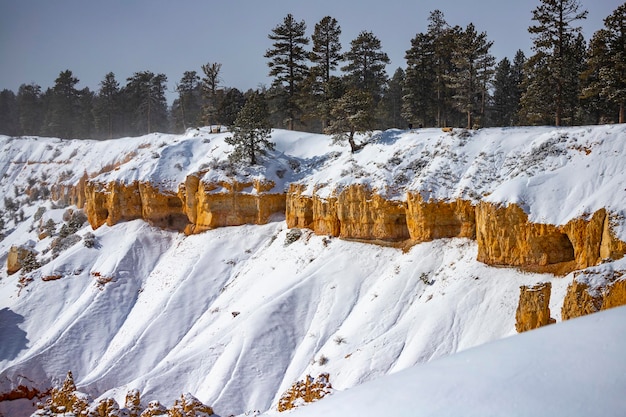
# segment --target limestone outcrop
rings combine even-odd
[[[297,381],[283,394],[279,400],[277,408],[280,413],[294,408],[303,403],[308,403],[316,401],[331,393],[332,391],[332,387],[328,373],[321,374],[315,379],[309,375],[302,381]]]
[[[271,192],[275,183],[256,180],[248,182],[226,181],[206,183],[200,180],[199,175],[189,175],[184,183],[179,187],[178,196],[182,203],[182,210],[189,220],[190,224],[184,231],[189,234],[198,233],[206,230],[218,227],[248,224],[266,224],[272,215],[285,212],[286,199],[284,193]]]
[[[571,319],[614,307],[626,305],[626,280],[621,279],[624,275],[625,271],[606,271],[602,272],[582,271],[575,274],[572,282],[568,287],[563,303],[561,314],[563,320]]]
[[[11,275],[23,269],[25,273],[28,272],[39,267],[40,266],[36,258],[37,252],[29,247],[25,246],[11,246],[7,258],[7,274]]]
[[[535,329],[556,322],[556,320],[550,317],[550,310],[549,306],[551,293],[551,283],[548,282],[544,283],[539,283],[531,287],[525,286],[520,286],[520,295],[516,315],[516,330],[520,333],[526,331]]]
[[[561,226],[528,222],[528,216],[519,206],[512,204],[505,206],[481,201],[476,208],[476,237],[478,245],[478,260],[489,265],[512,266],[528,271],[564,275],[572,271],[598,265],[605,257],[621,258],[625,252],[624,242],[616,239],[609,227],[607,212],[602,208],[587,219],[575,219]]]
[[[483,201],[478,203],[462,199],[450,201],[426,200],[418,193],[407,193],[405,201],[387,199],[365,185],[357,184],[338,189],[329,195],[319,196],[320,186],[315,187],[309,195],[304,184],[291,184],[287,193],[276,192],[274,182],[255,179],[243,182],[232,179],[210,182],[203,181],[204,172],[198,172],[187,176],[176,192],[161,189],[147,182],[135,181],[131,183],[112,182],[104,184],[83,178],[75,190],[84,190],[85,211],[93,228],[106,224],[112,225],[125,220],[142,219],[161,227],[184,231],[190,235],[217,227],[267,223],[272,215],[284,213],[288,228],[310,228],[317,234],[375,242],[400,242],[405,245],[445,238],[462,237],[476,240],[478,245],[478,260],[489,265],[515,267],[528,271],[561,275],[600,264],[604,259],[619,259],[626,253],[626,243],[616,238],[612,231],[612,218],[603,208],[585,218],[578,218],[560,226],[530,222],[527,213],[516,204],[501,205]],[[80,198],[73,196],[70,200],[80,202]]]
[[[466,238],[475,239],[476,233],[476,221],[475,208],[470,201],[464,200],[457,200],[449,202],[441,201],[424,201],[420,193],[407,193],[407,224],[411,239],[415,242],[424,242],[442,238],[462,237]]]

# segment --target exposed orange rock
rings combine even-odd
[[[514,266],[525,270],[562,275],[578,269],[582,269],[599,264],[606,254],[618,259],[624,255],[624,243],[615,238],[609,226],[604,227],[608,216],[603,208],[587,219],[575,219],[561,226],[528,222],[528,215],[518,205],[501,206],[481,201],[476,208],[477,239],[478,247],[478,260],[490,265]]]
[[[306,187],[304,184],[290,184],[286,199],[286,223],[289,228],[303,228],[314,229],[313,200],[312,196],[302,195],[302,193]]]
[[[23,268],[27,270],[33,267],[39,267],[36,258],[36,252],[28,247],[22,246],[11,246],[7,258],[7,274],[11,275],[19,271]]]
[[[213,409],[209,406],[205,405],[192,395],[188,393],[181,396],[168,411],[168,416],[173,417],[202,416],[209,416],[214,415]]]
[[[624,271],[597,272],[587,271],[580,271],[575,274],[572,282],[568,287],[563,303],[561,314],[563,320],[579,317],[599,311],[619,306],[626,305],[626,280],[621,279],[624,275]],[[591,288],[588,282],[590,277],[593,277],[596,284]]]
[[[281,412],[295,408],[302,402],[307,403],[313,402],[322,398],[332,392],[332,387],[328,373],[322,373],[315,379],[308,375],[307,375],[304,381],[297,381],[280,397],[277,408],[279,412]]]
[[[371,190],[366,186],[354,185],[345,188],[338,196],[336,204],[337,216],[340,226],[340,237],[346,238],[372,240],[402,241],[409,238],[409,231],[407,227],[406,203],[399,201],[387,200]]]
[[[516,315],[516,330],[520,333],[526,331],[535,329],[539,327],[554,323],[556,320],[550,317],[550,310],[549,305],[551,293],[551,283],[547,282],[545,283],[539,283],[532,287],[524,286],[520,286],[520,295]]]
[[[51,187],[51,199],[63,206],[75,205],[79,208],[83,208],[85,204],[85,193],[88,176],[86,171],[76,184],[56,184]]]
[[[250,182],[226,181],[214,183],[204,183],[195,176],[189,176],[184,185],[179,188],[178,196],[182,201],[182,207],[192,225],[186,229],[186,233],[198,233],[212,228],[248,224],[266,224],[272,215],[285,212],[286,204],[286,198],[284,193],[270,193],[274,186],[273,182],[266,182],[255,180]]]
[[[475,239],[476,233],[476,220],[475,209],[471,202],[466,200],[456,200],[451,202],[435,201],[424,201],[422,197],[419,193],[407,193],[407,217],[406,221],[411,239],[416,242],[423,242],[443,238],[462,237]]]
[[[183,210],[183,204],[177,193],[170,191],[160,189],[147,182],[139,182],[139,193],[141,201],[141,217],[152,224],[165,228],[171,229],[182,230],[186,227],[189,221]]]

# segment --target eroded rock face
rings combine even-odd
[[[621,278],[624,276],[624,271],[597,272],[587,271],[582,271],[575,274],[572,282],[568,287],[563,303],[561,314],[563,320],[579,317],[599,311],[619,306],[626,305],[626,281]],[[594,285],[589,285],[591,281]]]
[[[281,397],[278,403],[277,409],[280,412],[286,411],[297,407],[300,403],[308,403],[316,401],[322,398],[332,392],[332,387],[330,383],[329,373],[322,373],[315,379],[308,374],[304,380],[305,381],[298,381],[291,386]]]
[[[7,273],[11,275],[23,269],[27,272],[40,266],[35,258],[37,254],[35,250],[25,246],[11,246],[7,258]]]
[[[476,216],[478,252],[478,260],[489,265],[514,266],[527,271],[564,275],[572,271],[598,265],[607,254],[620,259],[624,254],[624,243],[615,238],[609,227],[604,225],[607,220],[606,210],[601,209],[588,219],[575,219],[562,226],[532,223],[528,221],[528,215],[517,205],[500,206],[482,201],[476,208]]]
[[[272,215],[285,212],[286,202],[285,194],[269,192],[274,186],[272,182],[253,181],[245,183],[234,181],[230,182],[204,183],[196,176],[189,176],[184,185],[179,188],[178,196],[182,202],[182,207],[191,224],[186,230],[186,234],[199,233],[206,230],[218,227],[248,224],[266,224]]]
[[[407,223],[411,239],[416,242],[424,242],[442,238],[462,237],[475,239],[476,233],[476,218],[475,209],[470,201],[462,200],[458,200],[450,202],[434,201],[425,202],[419,193],[407,193],[407,200],[408,205],[407,212]]]
[[[551,293],[551,282],[537,284],[531,287],[525,286],[520,286],[520,294],[516,316],[516,330],[520,333],[526,331],[535,329],[555,322],[556,320],[550,317],[550,310],[549,305]]]

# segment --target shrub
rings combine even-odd
[[[298,240],[302,236],[302,232],[300,229],[294,228],[288,231],[285,238],[284,246],[287,246],[293,243]]]
[[[88,248],[93,248],[96,246],[97,242],[95,235],[91,232],[88,232],[84,235],[83,240],[84,246]]]

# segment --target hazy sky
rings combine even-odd
[[[45,88],[52,86],[60,71],[70,69],[79,80],[78,88],[97,90],[105,74],[112,71],[122,86],[134,72],[147,70],[167,74],[170,99],[175,86],[185,71],[195,70],[201,74],[201,65],[208,62],[222,62],[222,85],[246,89],[269,84],[267,59],[262,56],[271,45],[268,35],[290,13],[307,24],[307,35],[312,34],[315,24],[327,15],[337,18],[342,30],[341,40],[344,50],[349,49],[350,42],[363,30],[372,31],[381,41],[382,47],[392,61],[387,71],[391,76],[397,67],[405,67],[404,55],[416,33],[425,31],[430,10],[440,9],[449,24],[464,26],[473,21],[478,31],[485,31],[494,44],[491,52],[499,60],[507,55],[510,59],[519,48],[529,55],[532,42],[527,30],[531,22],[531,13],[540,0],[322,0],[297,1],[291,0],[0,0],[0,90],[7,88],[17,93],[20,84],[34,82]],[[588,19],[581,24],[586,39],[603,26],[603,19],[622,4],[623,0],[580,0],[582,7],[589,11]]]

